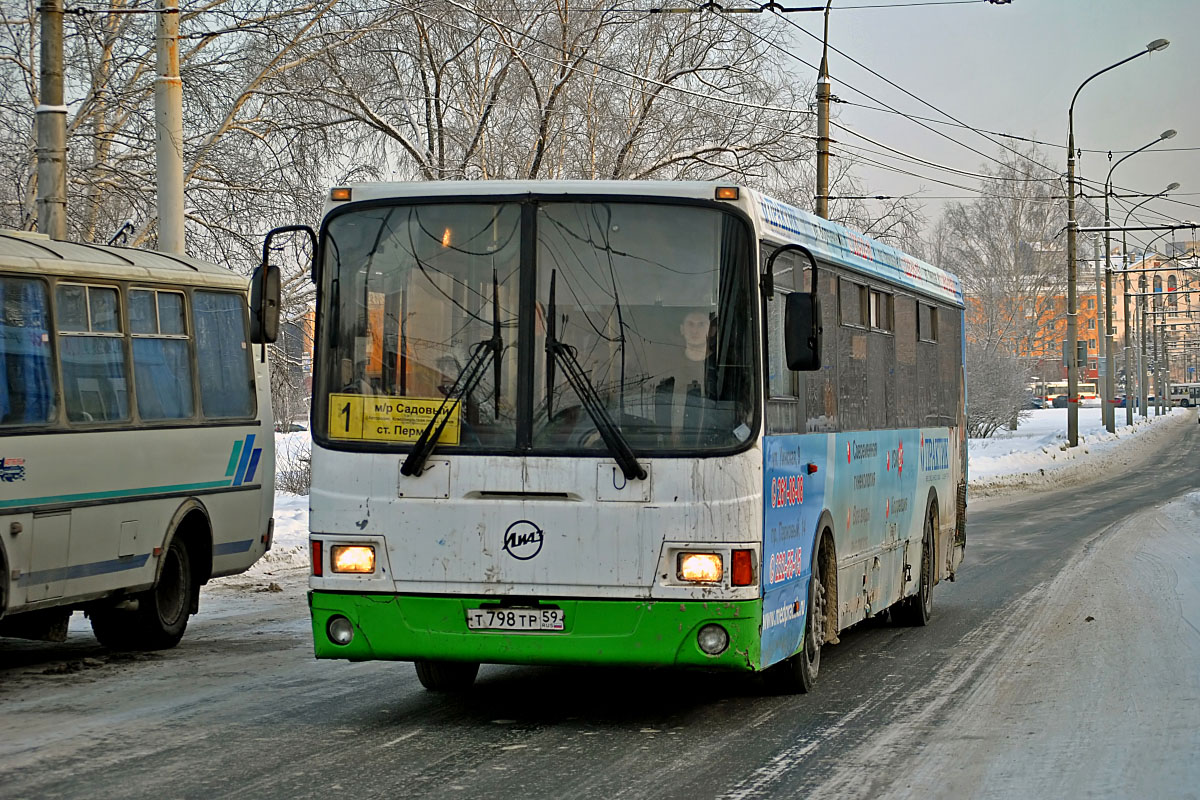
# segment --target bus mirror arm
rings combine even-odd
[[[809,293],[793,292],[786,295],[784,322],[784,350],[788,369],[795,371],[815,371],[821,369],[821,310],[817,292],[818,270],[816,261],[810,250],[799,244],[787,244],[775,249],[768,258],[765,271],[761,279],[762,292],[767,300],[774,297],[774,285],[773,270],[775,259],[784,252],[800,252],[807,256],[811,266],[811,287]]]
[[[775,249],[768,258],[764,272],[761,278],[761,285],[764,295],[769,299],[774,298],[774,282],[773,273],[774,263],[777,257],[786,252],[800,252],[808,257],[811,267],[811,286],[810,293],[814,299],[817,295],[817,285],[818,273],[817,266],[814,256],[806,247],[796,244],[786,244]]]
[[[278,235],[298,231],[305,231],[309,236],[315,257],[316,235],[312,228],[306,225],[289,225],[275,228],[268,232],[264,239],[261,263],[255,270],[251,280],[251,324],[250,337],[251,343],[263,345],[262,359],[265,363],[265,345],[276,341],[278,337],[281,307],[281,272],[279,267],[268,263],[273,239]]]

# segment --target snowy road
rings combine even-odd
[[[1035,495],[1015,494],[972,502],[967,559],[958,582],[937,587],[934,623],[920,630],[869,623],[849,632],[824,654],[819,690],[810,696],[768,697],[751,678],[658,671],[485,667],[472,694],[452,699],[425,693],[408,664],[317,662],[311,656],[303,570],[231,579],[209,588],[182,644],[171,652],[119,659],[97,646],[80,620],[63,646],[4,640],[0,656],[0,797],[408,797],[1000,797],[1196,797],[1200,773],[1200,427],[1192,423],[1097,483]]]

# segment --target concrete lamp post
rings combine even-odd
[[[1105,230],[1105,264],[1103,334],[1106,344],[1106,362],[1105,367],[1103,419],[1107,432],[1115,432],[1115,362],[1113,350],[1113,342],[1115,331],[1112,321],[1113,312],[1112,291],[1112,273],[1110,231]],[[1109,200],[1112,193],[1112,175],[1117,166],[1132,156],[1147,149],[1160,142],[1173,138],[1176,134],[1175,129],[1167,129],[1157,138],[1117,160],[1110,169],[1105,184],[1105,228],[1111,227],[1110,208]],[[1126,383],[1125,388],[1128,425],[1132,423],[1132,409],[1128,401],[1129,351],[1127,338],[1124,350]],[[1126,307],[1125,314],[1126,337],[1128,337],[1128,311]],[[1128,291],[1128,279],[1126,275],[1124,289]]]
[[[1067,296],[1068,386],[1068,419],[1067,428],[1068,446],[1075,447],[1078,443],[1078,370],[1076,360],[1076,344],[1078,336],[1077,321],[1077,291],[1076,237],[1078,224],[1075,218],[1075,146],[1073,124],[1073,109],[1079,94],[1086,85],[1098,76],[1144,55],[1164,49],[1170,45],[1167,39],[1155,39],[1142,50],[1091,75],[1080,84],[1073,95],[1068,113],[1068,159],[1067,163],[1068,183],[1067,191],[1068,207],[1067,242]]]
[[[1128,425],[1133,425],[1133,410],[1128,395],[1129,376],[1131,372],[1130,351],[1131,334],[1130,330],[1129,285],[1128,270],[1123,263],[1123,301],[1125,345],[1124,349],[1126,382],[1126,416]],[[1137,203],[1128,211],[1122,224],[1123,229],[1128,227],[1129,219],[1137,209],[1149,202],[1179,188],[1181,184],[1173,181],[1163,190]],[[1143,372],[1143,357],[1139,354],[1138,377],[1138,392],[1140,413],[1146,418],[1146,402],[1147,394]],[[1127,252],[1127,242],[1126,231],[1122,229],[1122,258]],[[1139,298],[1139,308],[1144,309],[1144,298]],[[1139,322],[1140,335],[1144,340],[1144,333]]]

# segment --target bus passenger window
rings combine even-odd
[[[52,421],[56,414],[48,323],[49,307],[45,285],[40,280],[0,278],[0,407],[0,426],[38,424]]]
[[[60,309],[59,348],[68,421],[86,423],[129,420],[130,416],[128,401],[128,385],[123,336],[121,332],[117,289],[113,287],[60,283],[56,290],[56,298]]]
[[[141,289],[132,289],[129,294],[131,332],[133,336],[133,362],[139,415],[146,420],[180,419],[193,417],[193,384],[182,293]]]
[[[202,409],[205,416],[211,418],[251,417],[254,412],[253,379],[250,371],[249,352],[246,333],[246,310],[244,301],[240,296],[226,292],[196,291],[193,296],[193,314]]]

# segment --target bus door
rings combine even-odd
[[[19,580],[27,586],[26,601],[30,603],[62,596],[66,582],[70,539],[71,519],[70,511],[34,515],[31,536],[32,545],[28,574]]]

